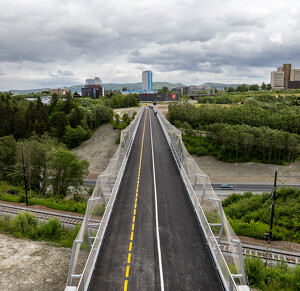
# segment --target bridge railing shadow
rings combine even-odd
[[[155,107],[159,121],[163,130],[179,170],[200,225],[217,268],[224,285],[227,290],[239,290],[238,287],[242,286],[247,289],[247,287],[241,243],[239,239],[234,232],[229,223],[222,207],[222,203],[220,199],[213,190],[209,177],[201,170],[193,158],[188,152],[185,147],[182,140],[181,132],[169,122],[159,110]],[[221,251],[220,244],[227,244],[226,254]]]
[[[96,185],[92,195],[88,201],[87,206],[86,214],[76,238],[73,243],[71,260],[70,263],[66,290],[87,290],[98,256],[117,195],[119,187],[127,162],[140,120],[146,107],[143,106],[128,127],[121,132],[120,144],[116,152],[110,161],[108,167],[102,174],[98,176]],[[84,269],[80,268],[77,262],[80,254],[89,250],[89,252]],[[104,209],[104,213],[100,223],[95,223],[95,218],[101,218]]]

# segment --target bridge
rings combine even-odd
[[[122,132],[120,145],[105,172],[99,176],[94,192],[88,202],[87,211],[80,230],[74,242],[66,290],[249,290],[246,284],[241,243],[232,230],[223,211],[221,201],[214,192],[207,175],[201,171],[193,159],[187,152],[181,140],[181,132],[172,126],[156,108],[142,108],[129,127]],[[79,270],[76,263],[82,248],[87,245],[91,249],[83,270]],[[102,203],[106,208],[101,222],[95,223]],[[229,244],[225,255],[219,247],[221,242]]]

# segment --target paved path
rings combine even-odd
[[[121,184],[113,213],[91,283],[89,290],[224,290],[214,266],[213,262],[198,224],[174,160],[157,118],[149,108],[142,118],[138,130]],[[153,150],[154,156],[152,154],[150,126],[152,128]]]

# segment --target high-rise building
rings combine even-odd
[[[152,71],[144,71],[142,74],[142,90],[148,91],[152,91],[153,89],[153,75]]]
[[[293,65],[289,64],[283,64],[284,78],[284,87],[287,87],[288,82],[290,81],[291,73],[291,66]]]
[[[277,90],[275,89],[279,90],[284,89],[284,71],[279,71],[279,70],[277,71],[272,71],[271,74],[271,85],[272,89]]]
[[[81,88],[82,96],[90,97],[94,99],[104,96],[104,88],[103,88],[101,79],[98,77],[93,78],[95,79],[86,79],[86,84],[84,88]]]
[[[271,72],[271,86],[273,90],[290,89],[300,89],[300,69],[291,69],[292,65],[290,64],[283,64],[283,66],[282,67],[278,67],[276,71]]]
[[[300,81],[300,69],[293,69],[292,68],[291,73],[290,81]]]

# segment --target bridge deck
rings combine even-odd
[[[90,290],[142,290],[161,290],[161,283],[156,232],[155,207],[150,128],[150,118],[152,126],[158,210],[158,224],[159,228],[162,268],[165,290],[224,290],[215,268],[204,238],[198,224],[175,162],[157,118],[150,109],[142,117],[122,181],[114,209],[101,252],[98,259],[90,286]]]

